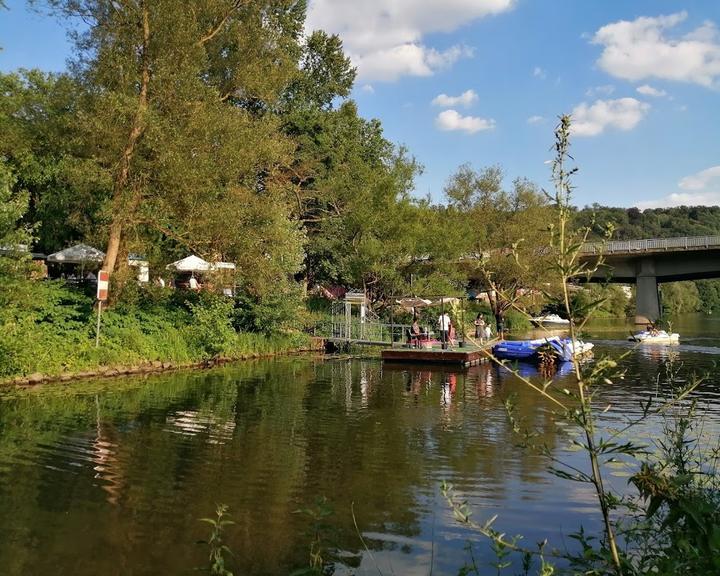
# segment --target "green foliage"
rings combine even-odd
[[[552,213],[546,197],[537,186],[522,178],[514,179],[511,191],[503,189],[503,172],[497,167],[490,167],[477,172],[468,165],[462,165],[451,178],[444,191],[449,205],[447,228],[456,230],[459,235],[457,259],[461,259],[466,277],[471,286],[487,292],[494,315],[499,322],[511,308],[523,308],[523,294],[527,287],[538,286],[551,280],[547,256],[539,249],[547,243],[547,229]]]
[[[686,236],[716,235],[720,233],[720,206],[686,206],[640,210],[636,208],[615,208],[594,204],[574,212],[573,217],[573,225],[580,228],[590,226],[592,233],[591,238],[602,239],[606,224],[613,224],[614,230],[613,239],[624,240]]]
[[[233,313],[233,325],[239,331],[247,331],[271,334],[283,326],[291,326],[297,328],[301,326],[294,326],[301,309],[301,294],[298,286],[293,289],[286,291],[271,292],[262,298],[251,296],[247,294],[242,294],[237,297],[235,309]]]
[[[16,179],[7,165],[3,162],[2,155],[0,150],[0,276],[15,278],[25,272],[27,255],[24,253],[24,249],[28,249],[32,238],[29,229],[22,225],[20,221],[27,211],[29,198],[27,193],[17,189]],[[0,288],[1,291],[9,288]]]
[[[17,285],[22,288],[23,299],[16,296],[9,304],[0,308],[0,378],[34,373],[57,374],[95,369],[102,366],[134,365],[149,361],[192,363],[220,356],[227,358],[280,353],[308,346],[308,338],[299,332],[270,334],[238,333],[233,329],[234,311],[233,299],[206,293],[198,295],[175,291],[152,289],[141,291],[135,305],[124,304],[103,312],[100,348],[95,347],[95,313],[92,299],[60,282],[36,282],[25,280]]]
[[[230,549],[224,542],[224,534],[226,527],[235,524],[230,518],[228,512],[228,506],[223,504],[218,504],[216,508],[216,516],[213,518],[202,518],[201,521],[209,524],[211,529],[209,540],[201,542],[209,547],[209,568],[208,573],[213,576],[233,576],[233,573],[226,567],[228,562],[227,557],[233,555]]]
[[[594,318],[624,318],[633,314],[633,303],[621,286],[614,284],[603,285],[597,284],[591,284],[575,290],[572,294],[571,304],[579,318],[584,318],[592,311]]]
[[[686,313],[694,313],[701,309],[701,302],[698,288],[694,282],[675,282],[673,283],[665,283],[660,286],[661,299],[663,311],[663,315],[676,315]]]
[[[700,301],[701,311],[707,314],[711,314],[720,310],[720,280],[699,280],[695,281]]]
[[[203,350],[206,355],[214,357],[230,349],[236,335],[231,322],[231,316],[233,309],[233,301],[226,297],[205,293],[198,303],[190,303],[191,319],[191,325],[189,329],[191,339],[194,343],[196,348]]]
[[[334,510],[325,496],[316,500],[314,506],[297,510],[294,513],[303,515],[309,521],[308,534],[310,539],[309,556],[309,562],[307,567],[301,568],[292,572],[290,576],[320,576],[333,573],[333,562],[338,559],[330,552],[330,546],[334,544],[335,529],[330,523],[330,519],[334,514]]]

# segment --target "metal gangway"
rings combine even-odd
[[[395,342],[401,342],[410,329],[410,325],[401,323],[397,324],[392,321],[392,312],[390,322],[383,322],[370,307],[365,294],[356,292],[348,292],[343,301],[332,302],[330,325],[326,331],[325,340],[336,343],[364,345],[391,346]]]

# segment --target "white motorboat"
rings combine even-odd
[[[669,333],[664,330],[646,330],[632,335],[628,337],[628,340],[643,343],[668,344],[675,344],[679,343],[679,333]]]
[[[546,315],[530,318],[531,323],[536,326],[555,327],[569,327],[570,321],[566,319],[562,318],[556,314],[550,314]]]

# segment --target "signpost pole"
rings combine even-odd
[[[109,272],[101,269],[98,273],[97,295],[98,305],[97,323],[96,332],[96,348],[99,348],[100,336],[101,318],[103,302],[108,299],[109,281]]]
[[[97,322],[96,333],[96,348],[100,347],[99,346],[100,336],[101,318],[103,301],[99,299],[98,304]]]

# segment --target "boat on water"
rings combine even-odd
[[[534,325],[540,327],[569,327],[570,321],[566,319],[562,318],[556,314],[548,314],[546,315],[530,318],[530,322]]]
[[[637,342],[653,344],[675,344],[679,343],[679,333],[669,333],[664,330],[646,330],[632,335],[628,337],[628,340]]]
[[[539,362],[547,354],[553,355],[558,361],[567,362],[576,357],[584,356],[592,350],[594,344],[576,339],[575,343],[569,338],[560,338],[556,336],[540,339],[511,341],[503,341],[493,346],[492,353],[496,358],[501,359],[535,362]]]

